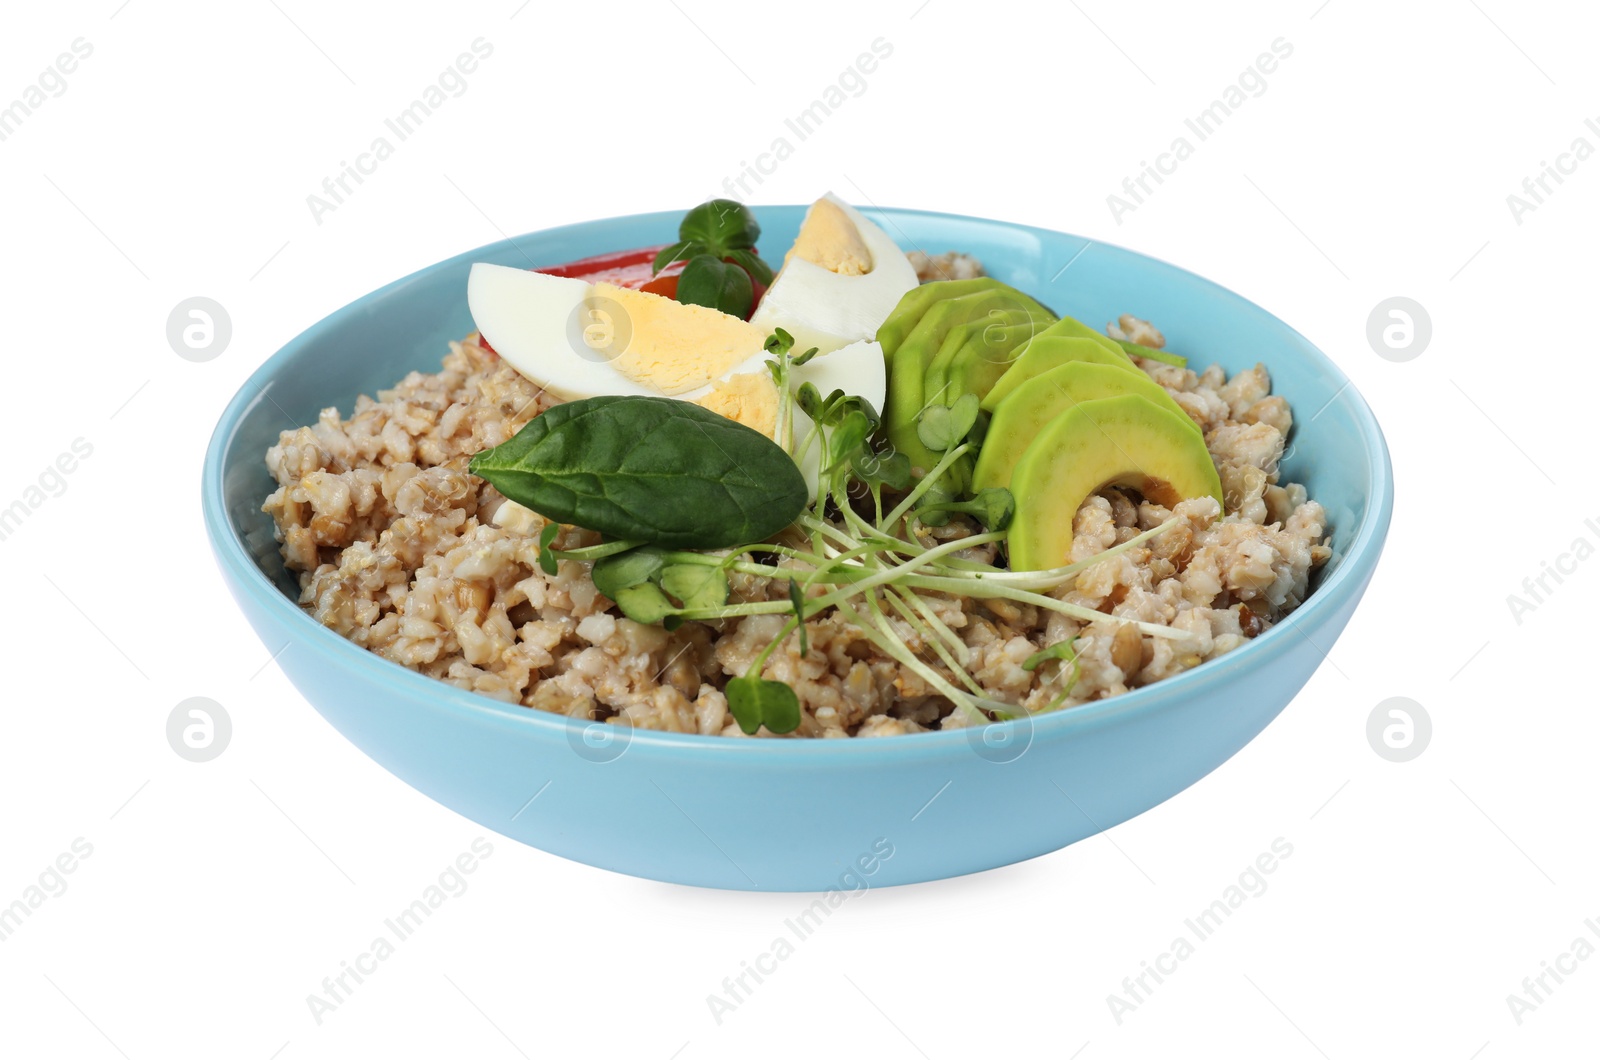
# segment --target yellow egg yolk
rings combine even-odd
[[[859,276],[869,273],[873,267],[872,255],[850,218],[837,204],[825,198],[817,200],[808,212],[793,246],[785,257],[785,263],[792,256],[797,256],[822,268],[839,275]]]
[[[774,440],[777,428],[779,397],[776,385],[770,374],[765,372],[752,372],[735,375],[715,383],[710,392],[694,402],[700,406],[753,429]]]
[[[611,360],[611,366],[630,381],[672,397],[710,384],[761,351],[767,333],[759,327],[737,317],[703,306],[684,304],[657,294],[599,283],[584,301],[593,316],[608,323],[607,345],[622,350]]]

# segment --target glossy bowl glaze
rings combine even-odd
[[[1169,680],[1075,709],[972,730],[866,740],[743,740],[631,730],[515,707],[426,678],[349,643],[302,612],[260,505],[273,486],[262,457],[282,429],[315,422],[319,410],[390,386],[409,370],[436,371],[449,342],[473,330],[464,294],[470,264],[545,265],[674,239],[679,214],[648,214],[564,227],[496,243],[431,266],[361,298],[317,323],[266,361],[223,411],[204,461],[203,502],[208,534],[225,580],[253,627],[280,665],[304,698],[350,741],[406,783],[488,829],[563,857],[651,879],[718,888],[801,891],[901,884],[971,873],[1044,854],[1104,830],[1161,803],[1218,767],[1263,729],[1301,689],[1345,626],[1374,571],[1392,514],[1391,470],[1383,437],[1367,405],[1335,365],[1294,330],[1255,304],[1184,270],[1123,249],[1037,228],[907,210],[867,210],[903,247],[972,252],[997,276],[1063,313],[1097,324],[1128,310],[1159,323],[1171,345],[1201,366],[1218,361],[1231,373],[1263,361],[1299,416],[1284,476],[1303,483],[1328,512],[1335,552],[1308,601],[1288,619],[1232,653]],[[804,207],[758,208],[767,258],[777,260],[794,238]]]

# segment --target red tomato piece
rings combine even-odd
[[[647,270],[655,257],[665,245],[656,246],[596,255],[562,265],[543,267],[533,270],[548,274],[589,280],[592,275],[627,269],[642,264]]]
[[[670,298],[676,298],[678,277],[687,262],[683,260],[672,261],[658,273],[652,271],[654,260],[665,244],[597,255],[562,265],[543,267],[533,270],[545,274],[579,279],[589,283],[604,283],[640,290]],[[752,315],[767,289],[752,278]]]
[[[680,270],[675,271],[663,270],[662,274],[642,285],[639,289],[645,292],[656,294],[671,299],[676,298]]]

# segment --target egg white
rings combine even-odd
[[[872,258],[873,268],[863,275],[840,275],[796,255],[789,258],[766,293],[750,321],[766,329],[781,327],[795,337],[797,351],[816,346],[825,353],[861,340],[871,339],[905,293],[919,285],[915,270],[895,242],[884,231],[830,192],[823,197],[841,209],[854,226]]]

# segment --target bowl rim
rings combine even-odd
[[[1180,275],[1208,297],[1233,301],[1278,323],[1301,346],[1296,355],[1309,356],[1342,385],[1328,403],[1346,401],[1358,430],[1367,476],[1375,494],[1340,561],[1302,605],[1256,638],[1187,672],[1112,697],[1068,709],[972,728],[915,733],[892,739],[756,739],[626,728],[629,743],[687,755],[838,756],[892,756],[907,762],[964,751],[976,733],[1000,726],[1025,729],[1030,744],[1159,714],[1229,682],[1240,669],[1271,664],[1302,637],[1326,658],[1327,652],[1306,630],[1320,628],[1346,601],[1362,592],[1377,564],[1393,514],[1393,470],[1383,432],[1365,399],[1335,361],[1281,318],[1229,288],[1162,259],[1120,245],[1050,229],[989,218],[912,208],[867,206],[860,209],[864,215],[950,221],[1021,232],[1052,240],[1065,237],[1108,250]],[[607,723],[577,719],[506,702],[418,673],[360,646],[319,623],[279,589],[256,564],[228,516],[224,499],[224,458],[245,412],[263,397],[266,385],[297,350],[367,304],[432,273],[511,249],[526,255],[519,241],[612,226],[639,226],[676,221],[679,211],[657,211],[576,222],[499,240],[425,266],[355,299],[303,330],[252,371],[223,409],[208,441],[202,472],[202,511],[214,558],[234,588],[281,625],[302,624],[305,638],[291,643],[318,656],[319,664],[352,671],[364,681],[469,720],[519,725],[547,738],[574,739],[586,728]],[[758,210],[804,211],[805,204],[767,204]]]

